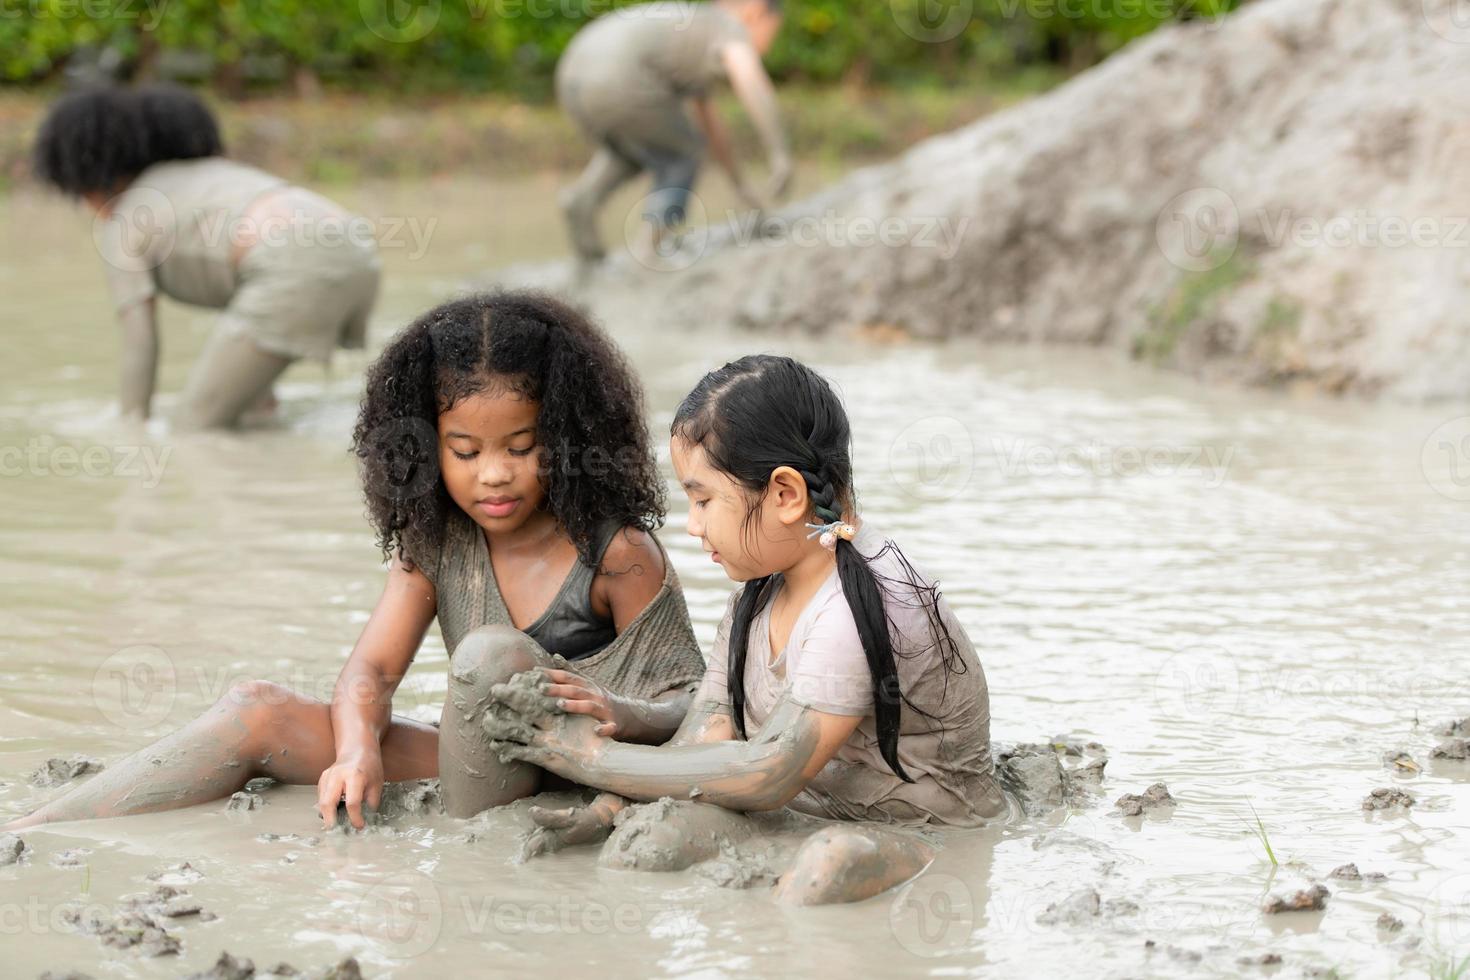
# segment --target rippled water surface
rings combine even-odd
[[[480,820],[474,841],[445,817],[307,846],[257,835],[314,833],[311,788],[276,787],[257,812],[229,812],[218,802],[183,811],[31,831],[30,863],[0,870],[0,924],[8,976],[66,966],[109,977],[170,977],[209,965],[221,950],[313,968],[353,952],[370,975],[418,976],[438,969],[528,973],[599,968],[634,975],[1239,975],[1238,958],[1279,953],[1288,976],[1311,968],[1364,976],[1423,975],[1470,951],[1470,764],[1430,758],[1435,725],[1470,714],[1470,456],[1453,421],[1470,411],[1348,404],[1199,386],[1097,353],[860,345],[755,335],[648,336],[633,322],[609,324],[642,371],[656,430],[700,373],[741,352],[786,351],[810,360],[841,385],[854,419],[862,510],[938,577],[979,646],[992,691],[995,739],[1015,742],[1073,733],[1105,744],[1111,759],[1097,805],[952,839],[933,867],[908,889],[854,906],[785,913],[759,892],[718,890],[692,875],[631,875],[597,869],[590,849],[519,867],[510,863],[519,816]],[[282,389],[282,424],[243,435],[186,438],[130,432],[107,420],[117,348],[86,219],[63,205],[20,194],[0,205],[6,375],[0,398],[0,582],[0,815],[24,812],[54,793],[26,781],[45,758],[77,752],[113,761],[199,712],[236,680],[263,676],[324,696],[367,617],[383,580],[346,447],[365,358],[291,370]],[[363,210],[437,218],[427,254],[392,251],[373,343],[489,266],[556,253],[552,180],[510,185],[456,182],[361,189],[348,197]],[[144,960],[68,930],[60,911],[148,889],[147,874],[186,860],[203,875],[188,886],[217,920],[180,925],[180,957]],[[710,639],[730,584],[684,534],[678,494],[664,539],[679,566],[701,640]],[[1386,881],[1336,882],[1325,913],[1263,916],[1261,903],[1350,862]],[[445,688],[445,651],[434,629],[394,709],[436,719]],[[209,315],[166,307],[164,391],[175,392],[211,323]],[[1037,923],[1047,906],[1085,887],[1133,904],[1079,925]],[[1180,803],[1170,815],[1125,820],[1111,801],[1164,781]],[[1365,814],[1364,795],[1394,785],[1417,797],[1411,811]],[[1385,770],[1382,753],[1403,746],[1423,767],[1415,776]],[[1251,827],[1257,813],[1281,866],[1273,869]],[[90,848],[72,867],[52,863],[68,848]],[[1376,927],[1384,911],[1406,923],[1397,934]]]

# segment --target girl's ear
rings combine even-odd
[[[798,471],[789,466],[780,466],[773,471],[769,480],[766,498],[774,508],[778,520],[783,524],[792,525],[805,521],[811,509],[810,498],[805,480]]]

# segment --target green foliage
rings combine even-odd
[[[0,11],[0,82],[33,83],[54,75],[75,51],[111,47],[145,75],[167,54],[183,52],[205,67],[203,75],[230,90],[249,83],[280,86],[297,68],[344,85],[427,91],[497,90],[535,97],[548,95],[556,59],[579,27],[591,18],[635,0],[23,0]],[[895,83],[993,76],[1036,65],[1084,66],[1166,21],[1215,16],[1244,0],[785,0],[786,22],[767,62],[778,79]]]
[[[1162,303],[1150,310],[1145,328],[1132,339],[1133,357],[1156,364],[1163,364],[1174,354],[1179,342],[1190,329],[1213,311],[1217,302],[1253,273],[1252,263],[1236,251],[1214,268],[1198,272],[1187,272],[1178,279],[1172,291]]]

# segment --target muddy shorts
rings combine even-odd
[[[625,98],[616,100],[585,92],[576,80],[567,80],[560,95],[563,105],[587,136],[631,165],[652,174],[653,188],[644,214],[665,227],[682,223],[703,160],[705,139],[691,119],[682,101],[674,98]]]
[[[238,288],[220,318],[218,330],[222,335],[245,335],[265,351],[287,357],[327,361],[335,348],[363,348],[366,341],[366,325],[378,293],[381,263],[372,241],[356,241],[346,233],[339,241],[329,233],[307,241],[259,242],[240,259]]]

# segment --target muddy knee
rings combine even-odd
[[[719,855],[722,843],[739,843],[754,834],[754,827],[745,815],[715,805],[667,799],[629,808],[619,819],[616,827],[604,845],[598,863],[603,868],[649,871],[678,871]]]
[[[470,695],[472,701],[481,699],[495,684],[504,683],[516,674],[540,665],[550,665],[550,657],[537,642],[522,632],[508,626],[492,625],[480,627],[465,636],[454,651],[450,663],[450,685],[462,696]]]
[[[933,858],[933,849],[917,839],[879,832],[868,832],[852,828],[832,827],[815,832],[798,850],[791,868],[778,884],[776,891],[777,900],[787,904],[814,905],[850,902],[866,899],[918,874]]]
[[[243,757],[263,756],[267,751],[266,746],[278,732],[295,730],[295,714],[303,707],[300,695],[285,686],[267,680],[248,680],[235,683],[216,703],[210,713],[220,715],[227,734],[240,736],[239,753]]]

